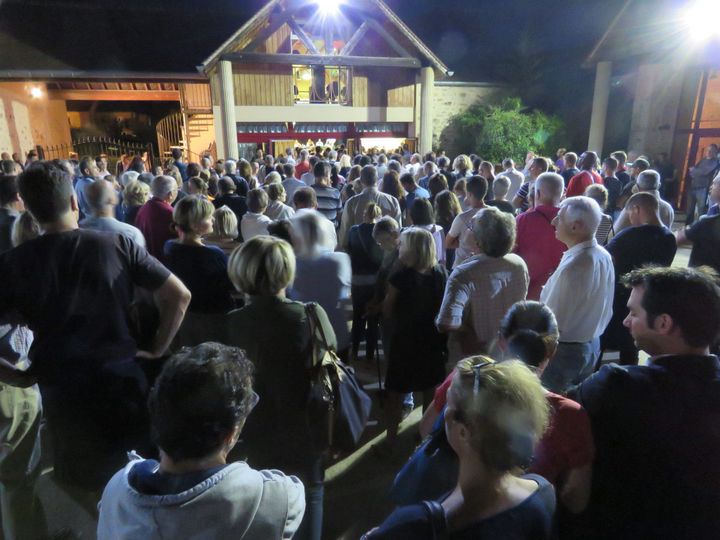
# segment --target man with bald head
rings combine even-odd
[[[587,151],[581,155],[578,165],[581,171],[571,178],[567,187],[566,197],[580,196],[584,194],[587,187],[593,184],[603,184],[602,178],[595,170],[598,163],[598,157],[596,153],[591,151]]]
[[[636,269],[647,265],[660,266],[671,266],[676,252],[676,241],[672,232],[660,219],[659,206],[660,200],[655,194],[647,192],[640,192],[633,195],[628,201],[624,210],[630,226],[617,234],[608,245],[606,249],[612,256],[616,279],[613,307],[613,316],[601,339],[602,350],[616,350],[620,352],[619,364],[624,365],[638,365],[638,351],[631,336],[623,325],[623,321],[628,315],[627,305],[631,291],[619,282],[622,276]]]
[[[133,226],[119,221],[115,217],[115,208],[118,203],[118,197],[112,185],[104,180],[99,180],[85,187],[85,196],[91,215],[79,222],[80,228],[122,235],[144,248],[146,247],[146,241],[140,230]]]

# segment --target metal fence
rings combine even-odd
[[[62,144],[43,148],[44,159],[67,159],[71,157],[80,158],[84,156],[92,156],[103,155],[107,156],[109,162],[115,163],[122,155],[141,155],[146,154],[145,162],[151,168],[158,159],[154,154],[153,145],[139,142],[125,141],[104,137],[86,137],[74,141],[70,144]]]

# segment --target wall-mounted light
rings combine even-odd
[[[339,11],[342,0],[316,0],[319,9],[323,16],[329,16],[336,15]]]
[[[684,22],[693,41],[697,43],[704,43],[713,39],[720,37],[720,26],[718,25],[716,17],[712,15],[717,6],[716,0],[696,0],[685,8],[683,15]]]
[[[39,99],[42,97],[43,93],[41,88],[36,86],[34,86],[30,88],[30,96],[34,99]]]

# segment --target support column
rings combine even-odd
[[[235,110],[234,85],[232,71],[232,64],[230,61],[222,60],[218,63],[218,68],[220,87],[220,106],[223,144],[225,151],[224,158],[237,160],[239,156],[237,137],[237,130]]]
[[[433,67],[423,67],[420,74],[421,88],[420,111],[420,131],[418,145],[418,153],[423,154],[432,151],[433,135],[433,129],[432,106],[434,82],[435,82]]]
[[[608,61],[598,62],[596,69],[596,75],[591,119],[588,145],[587,149],[596,152],[600,157],[602,152],[605,132],[608,105],[612,72],[612,63]]]

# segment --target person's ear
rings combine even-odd
[[[674,322],[672,318],[669,314],[663,314],[656,316],[652,325],[652,329],[658,333],[662,335],[668,335],[673,332],[674,328]]]

